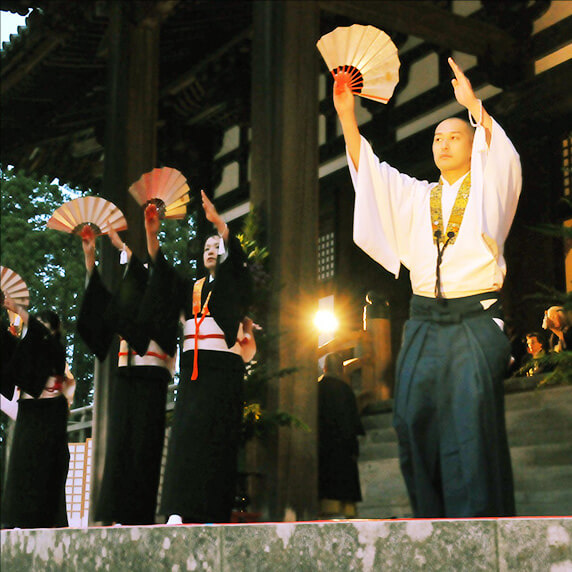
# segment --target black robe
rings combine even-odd
[[[230,352],[203,350],[198,351],[198,378],[191,381],[194,350],[183,352],[181,360],[181,376],[169,441],[160,512],[165,515],[180,514],[185,522],[229,522],[236,489],[237,473],[237,457],[240,441],[243,399],[244,365],[240,356]],[[223,331],[228,348],[235,344],[240,322],[246,313],[252,294],[252,283],[245,256],[237,239],[231,236],[228,246],[229,256],[217,269],[216,277],[213,282],[206,281],[201,293],[203,305],[208,292],[212,289],[209,305],[210,314]],[[175,347],[180,313],[191,320],[193,284],[181,279],[159,252],[142,308],[153,335],[165,349]]]
[[[357,460],[359,453],[358,435],[363,435],[364,431],[359,414],[354,393],[348,384],[341,380],[331,376],[324,376],[318,383],[318,456],[319,462],[318,481],[319,499],[339,500],[346,502],[357,502],[362,501]]]
[[[65,350],[62,344],[48,332],[47,328],[30,315],[27,334],[18,343],[9,362],[11,374],[21,389],[36,398],[32,399],[20,399],[8,467],[1,514],[3,527],[38,528],[68,526],[65,501],[65,486],[69,464],[69,453],[67,435],[68,406],[64,395],[53,398],[36,399],[41,394],[49,377],[55,375],[63,376],[65,371]]]
[[[107,523],[118,522],[124,524],[154,524],[164,438],[167,391],[171,376],[167,368],[155,366],[135,366],[117,367],[109,393],[106,450],[102,482],[94,515],[96,521]],[[83,339],[100,360],[105,360],[115,334],[120,334],[139,355],[145,355],[151,338],[138,321],[137,316],[147,281],[148,271],[136,257],[132,256],[126,272],[116,292],[112,294],[104,285],[96,269],[92,274],[85,293],[78,321],[78,330]]]

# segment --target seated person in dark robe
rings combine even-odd
[[[362,501],[357,460],[359,453],[358,435],[365,435],[360,418],[354,393],[348,383],[344,381],[343,368],[343,360],[339,354],[332,353],[326,356],[323,369],[324,375],[320,377],[318,387],[318,455],[319,463],[318,476],[320,507],[322,516],[331,517],[356,517],[356,503]]]

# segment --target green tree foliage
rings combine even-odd
[[[0,173],[1,179],[1,210],[0,263],[18,273],[25,281],[30,292],[30,305],[29,310],[33,313],[45,308],[54,309],[60,316],[66,337],[66,345],[68,353],[68,362],[77,382],[74,408],[90,404],[93,398],[93,357],[76,332],[76,321],[84,287],[85,273],[81,241],[78,237],[46,228],[46,223],[53,212],[65,202],[87,193],[62,187],[52,183],[45,177],[39,181],[21,172],[3,169]]]

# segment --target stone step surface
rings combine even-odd
[[[1,531],[0,564],[3,572],[130,571],[172,571],[199,570],[213,572],[291,571],[366,572],[389,570],[393,572],[410,572],[431,570],[485,572],[515,571],[538,572],[569,572],[572,561],[572,519],[561,518],[517,519],[353,520],[333,522],[302,522],[224,525],[153,526],[108,528]]]

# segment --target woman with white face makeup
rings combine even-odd
[[[180,317],[184,327],[180,380],[169,441],[160,512],[169,517],[168,524],[180,524],[184,522],[229,522],[235,493],[237,474],[237,456],[240,437],[243,399],[244,362],[241,356],[241,343],[247,337],[241,325],[249,305],[252,287],[245,255],[237,238],[230,235],[228,228],[205,193],[201,192],[203,209],[207,220],[213,223],[217,233],[207,238],[203,250],[203,260],[206,276],[192,284],[181,278],[165,260],[159,246],[158,235],[160,220],[152,206],[147,208],[145,216],[148,250],[152,263],[151,278],[142,306],[145,316],[143,321],[153,337],[168,351],[176,345],[177,323]]]
[[[11,376],[20,391],[17,415],[2,504],[2,526],[8,528],[33,528],[64,527],[68,525],[65,500],[65,486],[69,463],[69,454],[67,436],[68,407],[73,399],[75,381],[66,363],[59,316],[51,310],[40,312],[37,317],[29,316],[26,310],[7,297],[3,302],[4,307],[20,315],[24,324],[23,336],[15,344],[8,363],[3,365],[3,375]]]

